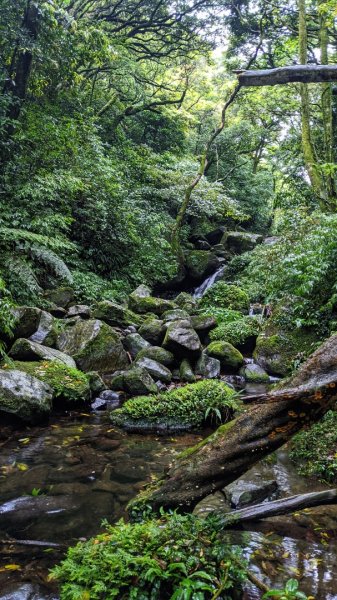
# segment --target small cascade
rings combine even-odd
[[[200,286],[196,287],[193,293],[193,297],[196,298],[201,298],[209,288],[221,278],[225,271],[225,266],[223,265],[217,270],[207,278],[206,278]]]

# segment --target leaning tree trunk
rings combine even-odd
[[[288,383],[286,388],[250,398],[255,402],[246,412],[231,422],[222,426],[212,435],[194,447],[182,453],[170,468],[163,479],[145,489],[129,506],[131,515],[149,506],[156,512],[160,507],[177,509],[183,511],[192,511],[195,505],[204,497],[234,481],[258,461],[281,446],[303,427],[319,420],[337,401],[337,333],[330,338],[312,355],[295,376]]]

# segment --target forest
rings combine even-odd
[[[337,4],[331,0],[0,0],[0,600],[337,600]]]

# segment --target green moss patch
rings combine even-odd
[[[87,401],[90,397],[90,392],[89,379],[85,374],[78,370],[65,365],[56,361],[31,362],[11,361],[9,368],[17,369],[37,378],[50,386],[54,392],[54,398],[59,398],[71,402],[80,402]]]
[[[246,292],[240,288],[234,285],[230,285],[220,280],[207,290],[200,302],[200,308],[217,308],[234,310],[245,314],[249,308],[249,298]]]
[[[240,347],[246,344],[248,341],[257,337],[261,326],[259,321],[257,318],[247,316],[235,321],[222,323],[210,333],[210,339],[213,341],[217,340],[221,341],[225,341],[236,347]]]
[[[167,429],[200,427],[208,419],[213,417],[215,421],[220,421],[224,422],[232,418],[233,412],[237,407],[236,394],[229,386],[220,381],[204,380],[160,394],[145,396],[141,396],[128,400],[122,407],[111,414],[111,419],[114,424],[129,429],[138,424],[141,430],[164,424]]]

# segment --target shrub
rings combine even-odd
[[[298,465],[299,474],[314,476],[331,483],[337,481],[337,411],[329,411],[320,422],[315,424],[308,430],[304,430],[295,435],[292,441],[292,449],[290,455],[291,459]]]
[[[206,291],[200,302],[200,308],[214,308],[229,309],[241,312],[247,312],[249,307],[249,299],[247,293],[240,288],[234,285],[230,285],[224,282],[219,281]]]
[[[5,283],[0,276],[0,356],[4,354],[5,346],[3,342],[3,338],[6,339],[11,337],[12,331],[14,326],[15,318],[12,309],[13,304],[12,303],[10,294],[7,289]]]
[[[80,543],[69,549],[65,560],[52,570],[52,576],[61,582],[61,600],[89,599],[94,600],[122,598],[126,600],[183,600],[188,598],[196,600],[208,600],[214,597],[220,589],[228,600],[236,590],[240,589],[245,577],[245,571],[238,548],[231,548],[224,544],[218,534],[218,524],[215,518],[200,519],[192,515],[163,514],[160,519],[149,519],[139,524],[130,524],[120,520],[114,527],[104,523],[105,531],[89,541]]]
[[[235,392],[228,386],[220,381],[210,380],[204,380],[157,395],[141,396],[130,399],[121,408],[114,411],[111,416],[112,422],[117,425],[122,425],[126,422],[135,421],[145,421],[153,423],[169,422],[189,426],[201,426],[209,414],[217,414],[221,421],[229,420],[237,406],[235,398]]]
[[[220,325],[210,332],[210,338],[212,341],[219,340],[228,342],[236,347],[244,344],[251,338],[258,336],[261,326],[260,321],[255,317],[247,316],[232,322],[225,322],[220,324]]]

